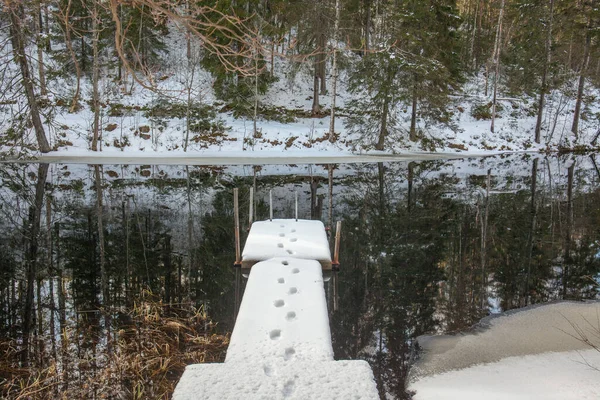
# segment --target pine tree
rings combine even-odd
[[[447,122],[449,118],[445,110],[449,92],[461,79],[461,68],[457,48],[460,39],[455,32],[460,22],[454,0],[435,0],[420,2],[407,0],[394,3],[385,10],[386,19],[395,22],[387,26],[383,36],[390,39],[386,42],[377,45],[386,49],[367,53],[357,65],[352,74],[349,91],[358,96],[364,91],[367,97],[358,99],[350,105],[358,111],[348,120],[348,125],[351,130],[357,132],[364,128],[366,134],[377,132],[376,149],[382,150],[387,136],[392,133],[400,133],[402,125],[396,107],[411,108],[408,136],[412,142],[417,140],[417,118],[421,117],[428,121]],[[379,117],[377,121],[371,118],[365,119],[365,110]]]

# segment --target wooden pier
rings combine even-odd
[[[224,364],[195,364],[187,367],[173,395],[173,400],[216,399],[379,399],[372,371],[367,362],[361,360],[334,361],[323,277],[323,271],[337,271],[340,225],[337,226],[335,251],[333,261],[324,225],[319,221],[295,219],[272,219],[253,223],[242,254],[239,243],[239,215],[236,209],[236,286],[240,278],[240,269],[250,272]]]

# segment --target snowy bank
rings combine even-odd
[[[423,356],[413,368],[410,389],[417,391],[417,400],[458,398],[465,399],[528,399],[533,398],[556,399],[597,399],[600,395],[600,353],[590,346],[600,346],[600,302],[577,303],[573,302],[558,302],[509,312],[486,318],[471,332],[461,335],[428,336],[418,338],[423,350]],[[591,345],[584,343],[578,330],[591,340]]]
[[[523,400],[527,399],[562,400],[595,400],[600,398],[600,371],[592,368],[586,363],[600,367],[600,353],[594,350],[564,352],[539,354],[520,357],[510,357],[494,363],[474,366],[464,369],[427,377],[412,384],[409,389],[416,391],[415,400],[481,400]]]

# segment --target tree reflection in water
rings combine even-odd
[[[75,389],[91,398],[100,397],[109,360],[121,355],[123,342],[134,323],[144,293],[152,292],[154,304],[160,304],[160,317],[181,325],[176,337],[188,329],[201,335],[230,332],[233,325],[233,232],[232,187],[240,187],[241,221],[248,221],[249,187],[256,187],[256,219],[268,218],[268,191],[273,189],[276,216],[293,216],[294,192],[300,192],[300,217],[330,220],[329,207],[328,166],[230,167],[30,165],[3,164],[0,169],[3,184],[0,190],[0,333],[5,356],[0,374],[2,381],[26,372],[57,368],[51,394]],[[514,156],[509,158],[352,165],[339,165],[333,170],[333,218],[343,220],[338,311],[329,308],[335,355],[341,359],[364,359],[371,363],[380,392],[399,399],[410,398],[405,379],[418,352],[415,339],[421,334],[463,331],[487,313],[563,298],[579,300],[597,297],[600,212],[599,174],[592,157],[534,159]],[[132,396],[135,380],[115,378]]]

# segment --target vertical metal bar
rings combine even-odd
[[[235,282],[235,293],[234,316],[234,323],[237,318],[239,307],[240,302],[241,260],[240,242],[239,221],[239,192],[238,188],[234,188],[234,208],[235,242],[236,259],[234,264]]]
[[[329,163],[328,168],[328,200],[329,204],[328,215],[328,226],[330,230],[332,228],[333,218],[333,165]]]
[[[250,187],[249,210],[249,228],[251,227],[253,222],[254,202],[254,188],[252,187]]]
[[[339,252],[341,236],[341,226],[342,222],[337,220],[335,237],[334,258],[333,263],[339,265]]]
[[[241,261],[240,241],[239,222],[239,205],[238,198],[239,192],[238,188],[234,188],[234,204],[235,234],[235,244],[236,258],[235,262],[237,266]]]
[[[298,220],[298,193],[296,190],[295,195],[295,218],[297,222]]]
[[[338,311],[338,275],[337,277],[339,271],[335,270],[331,273],[333,274],[332,278],[333,292],[333,307],[334,311]]]
[[[272,195],[272,190],[269,191],[269,195],[270,213],[270,221],[272,221],[273,217],[273,212]]]
[[[234,267],[235,273],[235,294],[234,315],[234,324],[236,320],[239,310],[240,305],[241,277],[241,267],[236,267],[235,269]]]

